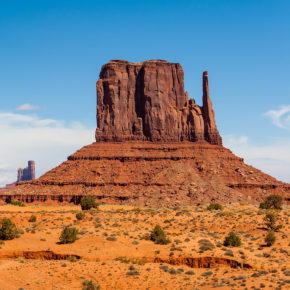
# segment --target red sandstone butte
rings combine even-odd
[[[135,140],[159,142],[167,142],[196,141],[205,140],[212,144],[221,145],[222,141],[216,126],[214,113],[209,95],[208,78],[207,71],[203,75],[203,107],[198,106],[193,99],[188,99],[188,95],[184,90],[184,74],[181,65],[177,63],[172,63],[162,60],[147,61],[139,63],[132,63],[122,60],[114,60],[104,65],[101,69],[100,78],[97,83],[97,119],[98,127],[96,131],[96,141],[118,141]]]
[[[79,203],[82,197],[93,194],[102,203],[121,204],[156,207],[168,207],[209,203],[214,201],[223,203],[238,202],[246,202],[255,203],[260,201],[268,194],[280,194],[289,201],[290,185],[282,182],[244,163],[242,158],[236,156],[229,150],[222,146],[222,140],[217,129],[211,100],[209,96],[208,73],[203,72],[203,107],[198,106],[193,99],[189,99],[184,89],[184,75],[181,65],[161,60],[132,63],[122,60],[115,60],[103,65],[97,85],[97,119],[96,142],[82,148],[70,156],[65,162],[33,181],[20,182],[14,187],[0,195],[0,200],[7,202],[16,199],[26,202],[47,203],[56,202]]]

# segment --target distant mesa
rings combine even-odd
[[[30,161],[32,160],[28,161],[28,166],[25,168],[20,168],[18,169],[18,173],[17,182],[26,181],[34,180],[35,178],[35,161]]]
[[[222,146],[222,139],[217,129],[214,112],[209,94],[208,71],[202,74],[202,106],[197,105],[193,98],[188,98],[188,93],[184,91],[184,73],[180,64],[159,60],[151,60],[134,64],[124,60],[113,60],[102,66],[97,85],[97,128],[95,134],[96,142],[82,148],[68,157],[67,161],[35,180],[18,182],[17,185],[0,195],[0,201],[7,202],[16,199],[26,202],[43,203],[79,203],[84,196],[93,195],[102,203],[157,207],[167,207],[202,204],[213,202],[227,203],[240,202],[258,203],[268,194],[282,194],[289,202],[290,185],[279,181],[255,168],[244,163],[243,159],[234,155],[231,151]],[[19,171],[19,181],[28,176],[33,177],[32,171],[33,163],[26,169]]]
[[[6,191],[16,185],[17,182],[28,181],[34,180],[35,178],[35,161],[30,160],[29,162],[28,160],[28,166],[25,168],[19,168],[17,172],[17,181],[10,184],[6,184],[6,186],[1,188],[0,189],[0,193]]]

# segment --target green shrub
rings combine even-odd
[[[16,226],[10,219],[6,218],[4,218],[0,223],[1,226],[0,231],[0,240],[11,240],[19,236],[19,232]]]
[[[284,198],[280,195],[274,194],[267,196],[264,201],[265,202],[260,203],[260,208],[263,209],[282,209],[283,199]]]
[[[23,207],[26,205],[22,202],[17,200],[16,200],[12,201],[9,203],[12,205]]]
[[[265,241],[267,246],[271,246],[275,243],[276,239],[274,232],[275,231],[271,231],[271,229],[267,234],[265,238]]]
[[[230,246],[237,247],[241,245],[241,239],[233,232],[232,232],[225,238],[224,242],[224,246]]]
[[[76,219],[79,220],[83,220],[85,216],[85,213],[81,212],[80,212],[76,214]]]
[[[211,203],[207,208],[207,210],[211,211],[214,210],[223,210],[223,206],[221,204],[217,203]]]
[[[92,208],[98,208],[99,204],[95,202],[96,197],[94,196],[88,196],[84,198],[82,198],[80,205],[81,203],[81,209],[84,210],[90,210]]]
[[[166,233],[164,231],[161,226],[158,225],[157,224],[151,233],[150,238],[151,241],[154,241],[155,244],[162,244],[164,245],[170,243],[170,240],[166,237]]]
[[[82,286],[82,290],[99,290],[100,288],[100,286],[95,284],[92,280],[85,280],[84,282],[83,280]]]
[[[31,216],[28,221],[31,222],[36,222],[37,219],[35,215],[31,215]]]
[[[277,214],[272,212],[268,212],[265,216],[264,218],[265,224],[268,228],[268,229],[273,231],[277,231],[282,228],[282,225],[278,225],[276,224],[278,220],[278,216]]]
[[[78,230],[74,227],[65,227],[62,231],[59,239],[61,244],[74,243],[77,238]]]

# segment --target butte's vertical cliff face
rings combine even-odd
[[[161,60],[147,61],[140,63],[131,63],[121,60],[115,60],[103,65],[97,85],[97,121],[98,127],[96,131],[96,141],[103,141],[146,140],[156,142],[165,142],[196,141],[205,140],[212,144],[221,145],[222,141],[216,126],[214,113],[209,95],[208,80],[207,72],[204,72],[203,79],[203,107],[198,106],[193,99],[188,99],[188,94],[184,90],[184,74],[181,65],[177,63],[171,63]]]

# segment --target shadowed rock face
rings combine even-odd
[[[208,74],[204,71],[203,78],[203,107],[196,105],[194,99],[188,99],[188,94],[184,90],[184,74],[181,65],[177,63],[172,63],[162,60],[147,61],[140,63],[132,63],[122,60],[114,60],[104,65],[101,70],[100,77],[97,83],[97,119],[98,127],[96,131],[96,141],[115,141],[140,140],[158,142],[165,142],[196,141],[205,140],[212,144],[221,145],[222,141],[216,126],[212,103],[209,96],[208,79]]]

